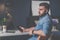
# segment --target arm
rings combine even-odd
[[[22,32],[29,32],[30,30],[34,30],[34,27],[29,28],[25,28],[20,26],[18,27],[20,28],[24,31]]]
[[[36,34],[40,36],[45,36],[44,32],[41,30],[36,30],[38,31],[34,30],[33,34]]]
[[[35,30],[37,31],[34,30],[33,34],[36,34],[42,36],[46,36],[46,35],[49,31],[50,30],[50,26],[51,22],[49,21],[45,21],[43,24],[43,30]]]
[[[24,29],[25,32],[29,32],[30,30],[34,30],[34,27],[32,27],[30,28]]]

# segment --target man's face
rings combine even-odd
[[[39,10],[38,8],[39,12],[38,10],[40,16],[41,16],[47,12],[47,8],[46,10],[45,6],[39,6]]]

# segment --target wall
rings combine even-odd
[[[30,12],[30,4],[31,0],[14,0],[14,6],[11,11],[11,13],[14,19],[14,25],[17,26],[21,25],[26,26],[27,26],[27,19],[30,15],[29,16]]]
[[[31,5],[32,3],[31,2],[33,1],[29,0],[14,0],[14,7],[12,9],[12,14],[14,18],[14,24],[15,26],[22,25],[26,27],[27,27],[27,22],[28,24],[27,18],[30,18],[31,16],[32,11],[31,13],[32,9],[31,11]],[[51,11],[52,17],[60,17],[60,10],[59,12],[60,9],[59,0],[52,0],[54,1],[50,0],[46,0],[49,1],[50,1],[51,7]],[[45,0],[40,0],[43,1]]]

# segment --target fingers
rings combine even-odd
[[[19,26],[21,32],[23,32],[25,28],[21,26]]]
[[[26,29],[24,27],[20,26],[18,27],[21,28],[22,30]]]
[[[40,40],[41,36],[38,36],[37,40]]]

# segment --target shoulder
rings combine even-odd
[[[52,19],[48,14],[43,17],[44,22],[52,22]]]

